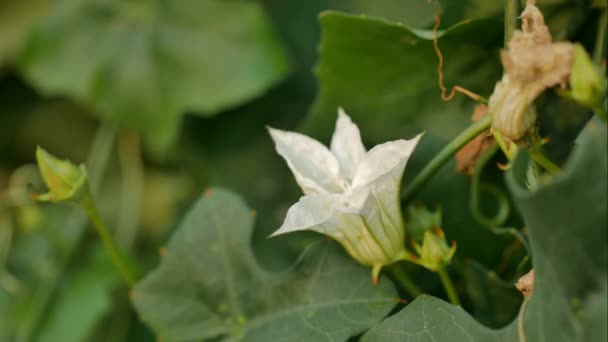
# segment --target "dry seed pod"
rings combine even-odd
[[[514,32],[506,51],[501,52],[501,60],[505,70],[503,77],[496,85],[493,93],[489,100],[489,111],[492,116],[492,127],[500,132],[507,140],[518,140],[525,136],[536,121],[536,113],[531,106],[533,102],[545,89],[558,85],[563,85],[567,83],[571,72],[573,59],[574,45],[568,42],[553,43],[541,12],[533,3],[528,2],[521,16],[522,20],[522,30]]]

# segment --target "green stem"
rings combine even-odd
[[[604,9],[600,15],[598,22],[598,27],[595,46],[594,49],[593,59],[596,65],[601,65],[601,63],[605,49],[604,50],[604,45],[606,38],[606,33],[608,21],[607,18],[607,14],[608,10]]]
[[[515,157],[517,153],[518,149],[517,144],[516,144],[512,142],[508,143],[503,139],[502,134],[497,130],[493,130],[492,134],[495,139],[495,140],[502,151],[509,161],[512,161]]]
[[[139,136],[135,133],[129,133],[121,136],[119,140],[118,149],[122,180],[121,181],[121,208],[116,233],[117,244],[126,249],[131,247],[135,239],[140,220],[142,194],[144,186],[144,169],[141,154]]]
[[[541,150],[535,149],[531,149],[530,148],[529,153],[531,157],[534,161],[535,162],[542,167],[547,171],[552,174],[557,174],[560,170],[560,168],[551,161],[546,156]]]
[[[90,219],[95,227],[97,232],[104,244],[104,246],[110,255],[115,266],[122,275],[126,282],[130,287],[134,286],[136,282],[135,272],[126,261],[126,259],[116,245],[109,231],[102,221],[94,204],[91,196],[89,195],[82,204],[83,209],[86,211]]]
[[[525,329],[524,325],[525,319],[525,314],[527,307],[528,304],[531,297],[530,296],[525,298],[520,309],[519,315],[518,318],[517,326],[519,341],[521,342],[525,342],[527,341],[525,333]]]
[[[444,267],[443,269],[441,269],[437,272],[440,278],[445,290],[449,300],[452,304],[460,306],[461,305],[460,300],[451,280]]]
[[[597,66],[602,65],[602,60],[604,56],[606,37],[606,32],[608,24],[608,9],[603,9],[600,15],[598,22],[598,27],[595,46],[594,48],[593,57],[594,62]],[[595,115],[597,116],[605,122],[608,121],[608,116],[604,108],[603,104],[596,106],[593,110]]]
[[[486,116],[481,119],[470,126],[462,132],[440,151],[422,170],[414,179],[404,193],[403,197],[406,201],[411,199],[446,162],[458,151],[465,145],[477,136],[490,128],[491,121],[489,116]]]
[[[520,11],[520,0],[507,0],[505,7],[504,30],[504,47],[507,48],[508,43],[517,27],[517,22]]]
[[[486,227],[494,227],[502,225],[508,218],[510,211],[510,207],[508,199],[498,188],[488,184],[481,184],[481,175],[484,167],[490,160],[498,150],[498,144],[494,144],[480,156],[474,168],[471,183],[470,207],[473,218]],[[498,211],[494,217],[487,217],[482,211],[480,203],[481,201],[481,195],[484,191],[489,194],[493,195],[497,201]]]
[[[48,276],[44,281],[37,285],[31,296],[30,301],[32,305],[28,311],[27,318],[19,323],[19,326],[15,328],[15,342],[30,342],[35,340],[36,334],[52,301],[53,296],[59,287],[61,276],[67,269],[70,262],[71,262],[84,235],[86,219],[83,213],[78,210],[74,210],[66,219],[64,223],[69,227],[65,227],[75,231],[75,236],[67,242],[66,251],[56,268],[53,268]],[[112,152],[116,131],[114,125],[105,122],[98,130],[93,141],[87,162],[87,168],[89,171],[89,182],[91,190],[94,195],[100,186],[105,171]]]
[[[413,298],[417,297],[424,293],[416,285],[406,272],[398,265],[395,265],[390,268],[391,272],[396,281],[408,291]]]

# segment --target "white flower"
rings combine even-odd
[[[275,143],[277,152],[285,159],[295,178],[305,195],[290,208],[283,224],[272,236],[302,230],[312,230],[329,236],[337,240],[355,260],[364,265],[371,266],[373,278],[375,283],[382,266],[404,259],[409,256],[404,247],[405,234],[399,196],[402,175],[407,162],[422,134],[410,140],[397,140],[378,145],[367,152],[361,140],[359,129],[343,111],[339,108],[336,126],[329,149],[317,141],[302,134],[269,128],[270,133]]]

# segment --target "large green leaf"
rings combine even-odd
[[[134,293],[134,303],[142,319],[156,330],[165,341],[226,340],[265,341],[293,340],[304,341],[334,340],[343,341],[376,325],[395,304],[396,294],[391,283],[384,278],[376,288],[371,283],[369,270],[357,265],[334,242],[323,242],[312,246],[290,270],[278,274],[268,273],[256,261],[250,247],[253,219],[250,211],[235,194],[215,188],[209,198],[203,198],[197,202],[170,241],[160,266],[136,286]]]
[[[606,143],[606,126],[599,122],[591,122],[585,129],[573,154],[563,171],[548,184],[534,191],[526,190],[524,183],[527,160],[523,155],[518,158],[512,171],[508,175],[509,185],[528,228],[536,273],[535,288],[523,320],[523,329],[528,341],[600,341],[606,339],[606,301],[608,248],[607,243],[608,233],[606,208],[608,204],[608,153]],[[482,326],[461,309],[429,296],[418,299],[397,314],[389,318],[364,336],[363,341],[513,341],[518,339],[517,321],[502,330],[492,330]]]
[[[287,70],[286,55],[275,36],[261,8],[252,1],[192,0],[160,1],[156,0],[124,1],[120,0],[102,1],[62,0],[56,2],[51,15],[31,34],[21,58],[22,69],[29,80],[44,93],[67,95],[89,104],[102,116],[142,131],[150,148],[163,149],[175,139],[182,114],[189,110],[209,115],[257,96],[282,77]]]
[[[305,127],[308,132],[328,137],[332,130],[336,109],[341,105],[361,127],[365,127],[365,136],[375,143],[406,134],[413,134],[432,127],[431,133],[438,133],[444,136],[452,136],[468,125],[474,102],[461,95],[448,102],[442,102],[437,84],[437,55],[433,52],[432,31],[414,30],[402,25],[362,16],[355,16],[326,11],[321,17],[323,36],[320,48],[320,60],[316,68],[320,86],[320,91]],[[442,33],[439,42],[445,61],[444,72],[447,86],[458,84],[477,93],[487,96],[500,76],[500,66],[497,56],[497,50],[502,44],[502,23],[490,20],[479,20],[455,26]]]
[[[0,5],[0,70],[5,63],[11,63],[18,56],[27,35],[28,31],[33,24],[35,22],[45,15],[48,7],[49,0],[23,0],[19,1],[3,1]]]
[[[95,327],[110,310],[112,304],[111,291],[118,281],[117,273],[113,267],[112,262],[104,249],[97,248],[81,270],[70,276],[61,288],[53,305],[46,315],[43,323],[38,332],[38,341],[84,341],[90,336]]]

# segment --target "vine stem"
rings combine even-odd
[[[491,147],[480,156],[473,171],[473,175],[471,181],[470,207],[472,216],[480,223],[487,227],[494,227],[502,225],[508,218],[510,211],[510,205],[507,197],[496,187],[485,184],[481,184],[481,175],[484,167],[496,153],[500,147],[495,142]],[[485,189],[485,192],[494,196],[498,203],[498,213],[493,217],[487,217],[482,211],[480,204],[481,198],[481,194]]]
[[[94,226],[104,245],[104,246],[110,255],[115,266],[119,271],[125,280],[129,287],[133,287],[136,282],[135,272],[126,261],[126,259],[115,243],[109,231],[102,221],[94,204],[91,195],[88,195],[82,204],[83,209],[85,210]]]
[[[527,307],[528,304],[531,297],[530,296],[525,298],[520,309],[517,325],[518,334],[519,340],[521,342],[525,342],[527,341],[525,333],[525,329],[524,325],[525,319],[525,314]]]
[[[530,149],[529,152],[530,155],[534,161],[535,162],[547,171],[552,174],[556,174],[560,172],[560,168],[556,165],[550,160],[549,160],[543,152],[535,149]]]
[[[490,128],[491,120],[489,116],[486,116],[481,119],[470,126],[462,132],[444,147],[420,172],[406,189],[403,196],[404,200],[410,200],[428,181],[451,157],[465,145],[477,136]]]
[[[116,232],[116,240],[119,246],[126,249],[131,247],[136,237],[141,211],[142,194],[144,187],[144,169],[141,154],[140,140],[137,133],[126,133],[119,137],[118,144],[118,152],[122,176],[121,185],[121,207]]]
[[[507,0],[505,7],[504,30],[504,45],[506,49],[508,44],[508,43],[517,27],[517,19],[520,12],[520,0]]]
[[[436,272],[439,276],[443,285],[447,295],[450,302],[455,305],[460,306],[461,304],[460,300],[451,280],[445,269],[446,268],[443,268]]]
[[[52,270],[46,281],[38,285],[32,294],[32,308],[28,313],[28,317],[16,328],[15,339],[16,342],[30,342],[35,340],[35,336],[54,295],[58,290],[62,274],[66,272],[69,264],[72,260],[78,246],[84,235],[84,227],[85,221],[83,213],[78,210],[71,213],[66,220],[65,224],[73,227],[76,231],[76,236],[67,242],[66,250],[61,259],[58,266]],[[96,193],[99,188],[110,158],[116,135],[116,129],[114,125],[107,123],[103,123],[96,133],[86,165],[89,172],[89,182],[92,193]]]
[[[593,57],[594,62],[598,65],[601,65],[602,60],[604,51],[604,45],[606,38],[606,33],[608,21],[608,10],[604,9],[600,15],[598,23],[598,28],[596,40]]]
[[[390,268],[392,274],[399,284],[405,288],[409,293],[414,298],[424,293],[417,286],[409,276],[402,268],[396,265]]]

